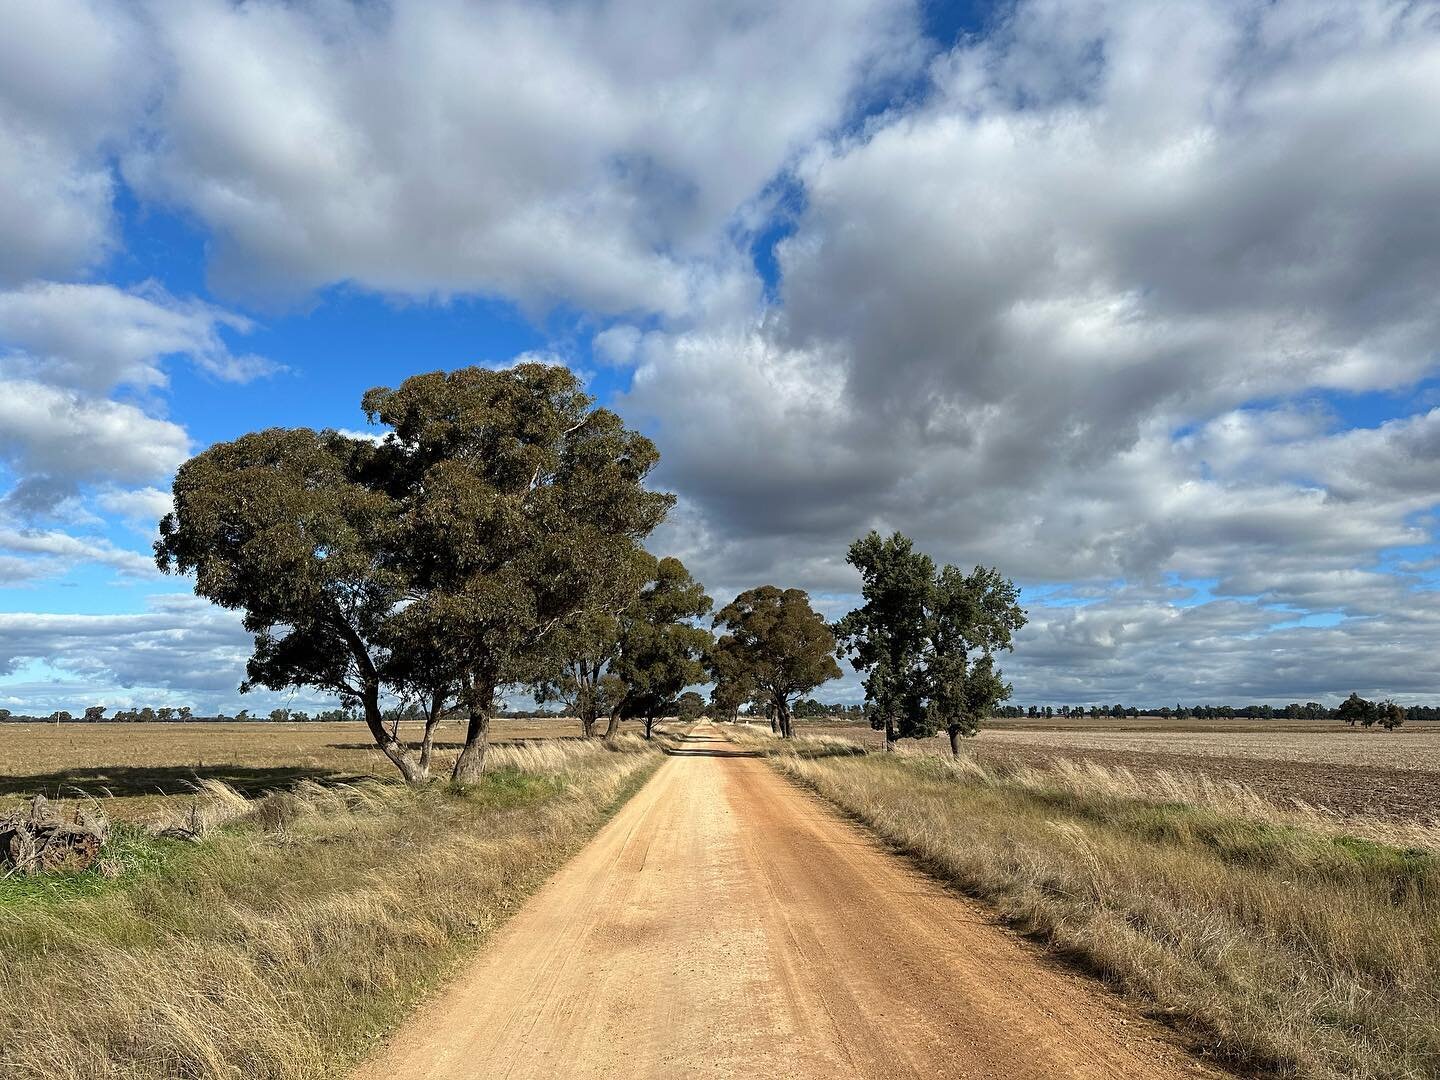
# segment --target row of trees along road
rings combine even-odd
[[[241,614],[255,644],[241,689],[309,686],[335,693],[346,708],[358,708],[378,747],[412,784],[430,777],[436,727],[443,717],[459,716],[468,726],[451,778],[465,784],[480,777],[500,691],[528,685],[539,702],[563,701],[591,737],[604,716],[609,739],[626,717],[643,719],[648,738],[657,717],[681,710],[698,715],[698,695],[681,696],[686,687],[711,680],[713,712],[731,720],[746,703],[764,708],[782,736],[793,736],[792,703],[841,673],[835,657],[847,655],[866,676],[867,710],[888,741],[950,731],[952,746],[1009,694],[992,659],[1024,622],[1014,585],[991,570],[939,570],[902,535],[857,540],[848,557],[861,573],[865,605],[831,628],[802,591],[766,585],[743,592],[712,617],[718,640],[699,623],[713,602],[678,559],[653,557],[642,546],[675,499],[644,485],[659,456],[653,444],[592,400],[568,368],[530,363],[500,372],[476,367],[412,376],[396,388],[372,388],[361,401],[368,420],[389,430],[378,440],[329,431],[273,428],[214,445],[183,465],[173,485],[174,510],[161,521],[155,556],[162,571],[194,575],[196,593]],[[401,740],[398,716],[419,712],[423,734],[417,747]]]

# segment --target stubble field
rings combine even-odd
[[[1044,766],[1063,758],[1146,772],[1165,770],[1198,774],[1216,780],[1237,782],[1280,804],[1295,800],[1339,814],[1408,822],[1440,820],[1440,723],[1417,722],[1397,731],[1351,729],[1338,721],[1167,720],[1142,717],[1123,719],[1000,719],[989,721],[978,738],[968,741],[964,748],[983,764]],[[862,724],[810,721],[801,725],[806,732],[842,735],[874,748],[883,745],[883,735]],[[948,740],[901,741],[903,751],[949,754]]]
[[[363,723],[240,723],[86,724],[0,724],[0,805],[38,793],[57,800],[87,796],[105,800],[106,814],[118,820],[144,821],[154,816],[167,799],[189,795],[200,781],[217,780],[252,798],[266,791],[284,789],[303,779],[332,784],[371,777],[398,778],[393,765],[378,751]],[[579,722],[568,719],[538,720],[500,718],[492,724],[492,745],[579,737]],[[463,723],[446,723],[437,731],[437,773],[442,776],[464,737]],[[420,738],[417,726],[402,728],[402,737]],[[625,723],[622,732],[638,731],[640,726]]]

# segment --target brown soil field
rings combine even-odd
[[[106,811],[118,819],[145,820],[166,798],[189,795],[196,780],[218,780],[252,796],[306,779],[335,783],[370,776],[399,777],[394,767],[376,748],[362,723],[319,723],[287,724],[254,722],[246,723],[68,724],[0,724],[0,803],[39,793],[52,798],[73,798],[83,794],[106,800]],[[492,741],[500,744],[530,740],[579,737],[579,722],[565,718],[532,720],[500,718],[492,726]],[[438,757],[453,756],[463,738],[463,724],[443,724],[437,736]],[[641,726],[626,723],[621,730],[640,732]]]
[[[1337,721],[1179,721],[1145,717],[1129,719],[992,720],[964,748],[983,763],[1043,765],[1062,757],[1145,771],[1184,771],[1244,784],[1280,803],[1296,800],[1343,815],[1358,815],[1396,821],[1440,821],[1440,723],[1417,723],[1395,732],[1351,729]],[[842,735],[876,748],[884,744],[882,735],[859,723],[801,722],[799,730]],[[942,737],[921,742],[902,741],[901,749],[949,754],[948,741]]]

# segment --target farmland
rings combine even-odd
[[[106,813],[117,819],[143,821],[153,817],[167,799],[188,796],[198,780],[217,780],[250,797],[306,779],[328,783],[393,775],[394,768],[379,752],[362,723],[244,723],[82,724],[7,724],[0,728],[0,801],[39,793],[55,799],[85,795],[103,799]],[[529,720],[499,718],[494,722],[493,739],[500,745],[578,736],[578,725],[569,719]],[[437,756],[452,757],[464,735],[463,724],[447,723],[437,733]],[[403,727],[402,738],[419,734]]]
[[[1079,759],[1146,772],[1165,770],[1199,774],[1219,781],[1236,781],[1279,803],[1297,799],[1338,814],[1404,821],[1440,820],[1440,724],[1417,723],[1395,732],[1355,730],[1335,721],[1175,720],[1145,717],[1129,719],[996,719],[988,722],[979,737],[966,744],[966,751],[984,764],[1046,765],[1061,759]],[[802,724],[805,731],[842,735],[874,748],[883,744],[883,735],[863,725],[812,721]],[[950,754],[945,738],[901,742],[903,751]]]

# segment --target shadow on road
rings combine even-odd
[[[730,758],[750,758],[762,756],[759,751],[740,747],[718,734],[691,732],[693,733],[673,735],[674,745],[665,747],[665,752],[672,756]]]

